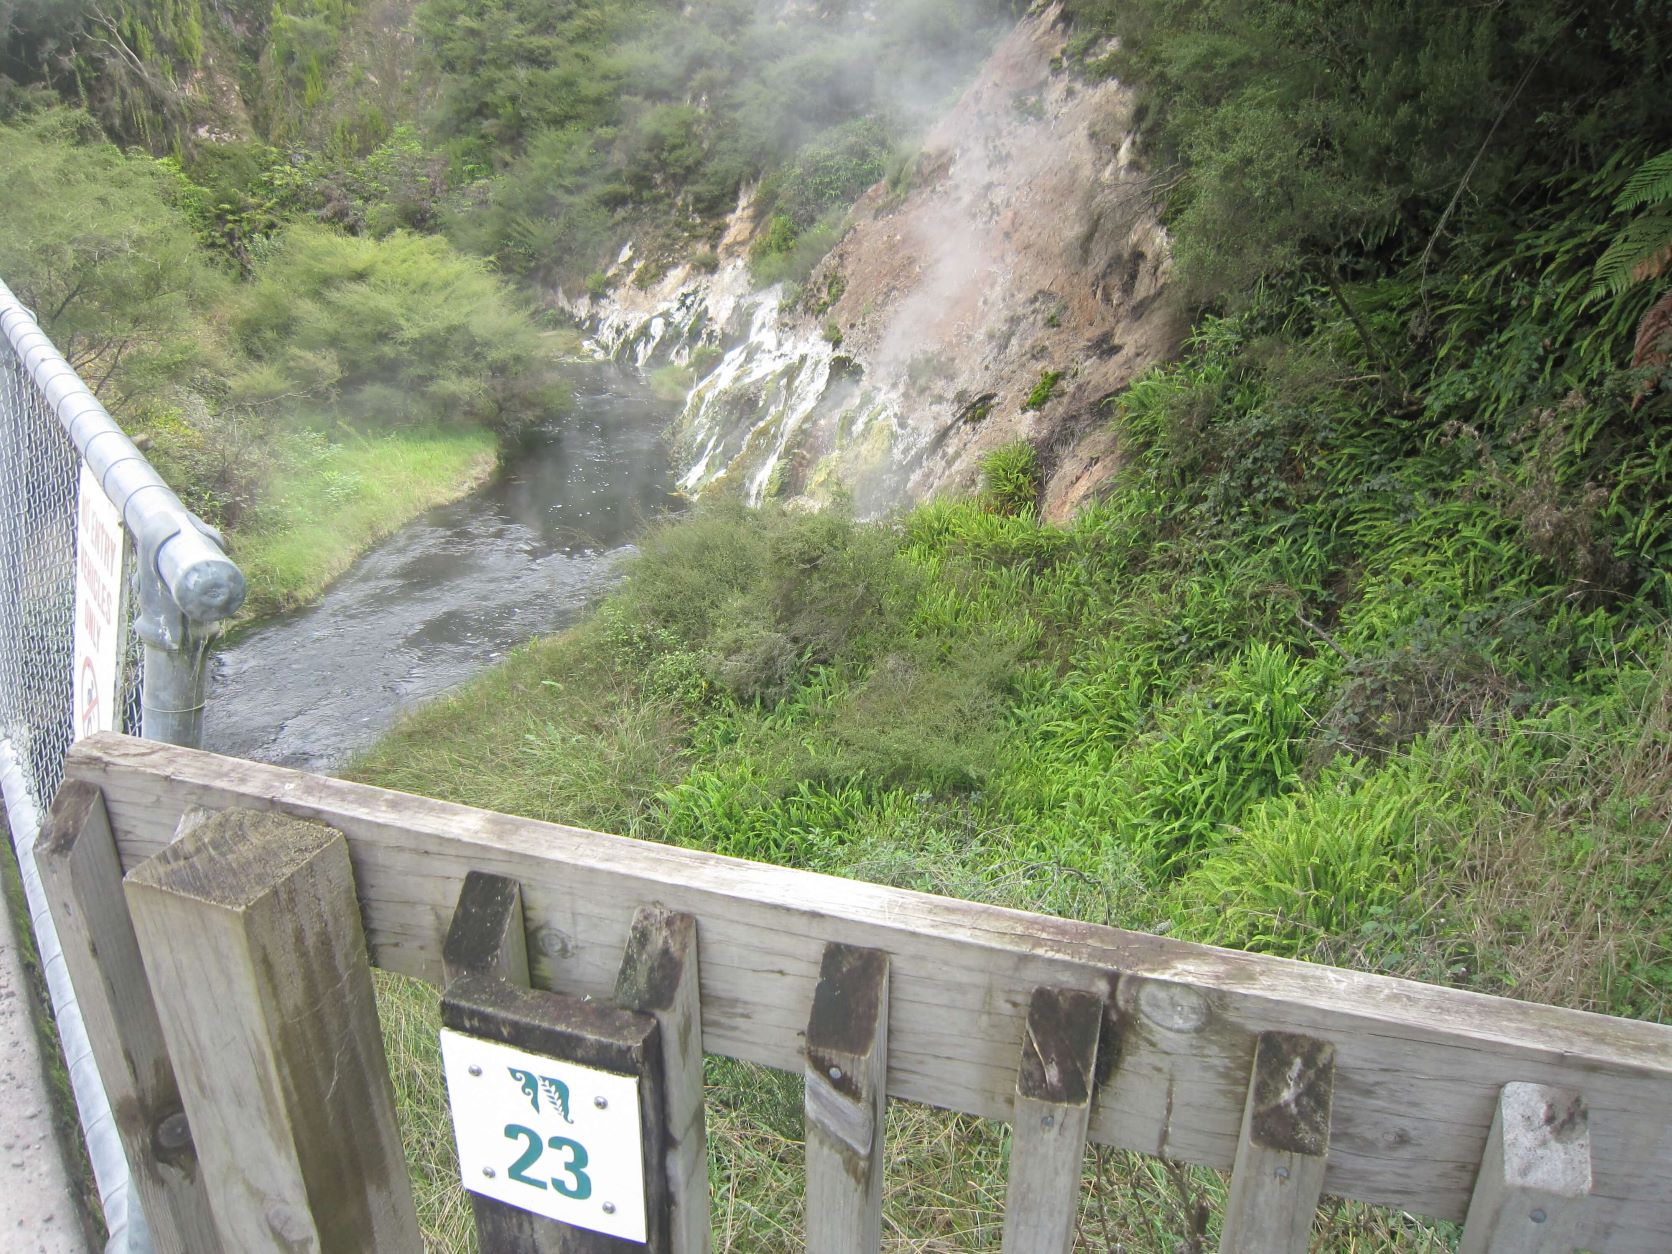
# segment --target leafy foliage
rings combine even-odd
[[[1028,410],[1042,409],[1052,396],[1063,376],[1061,371],[1045,370],[1041,375],[1024,402],[1023,409]]]
[[[1626,182],[1614,204],[1615,213],[1639,211],[1611,243],[1595,265],[1596,291],[1617,296],[1633,283],[1660,276],[1672,265],[1672,148],[1648,159]]]
[[[1654,104],[1672,88],[1672,36],[1661,12],[1631,0],[1535,0],[1508,6],[1457,6],[1439,2],[1299,0],[1274,5],[1238,0],[1144,0],[1130,5],[1077,4],[1081,20],[1120,35],[1120,51],[1097,67],[1140,83],[1152,104],[1157,156],[1182,167],[1173,206],[1180,273],[1202,299],[1238,298],[1255,280],[1303,266],[1358,266],[1445,245],[1469,225],[1491,226],[1502,205],[1555,173],[1602,166],[1620,144],[1665,133],[1666,115]]]
[[[396,426],[458,421],[512,431],[553,414],[560,405],[559,394],[545,379],[536,329],[496,279],[478,262],[455,251],[441,239],[398,231],[382,239],[346,237],[320,227],[292,226],[261,261],[231,320],[237,342],[253,364],[232,379],[232,396],[241,403],[292,411],[330,408],[369,424]]]
[[[131,396],[184,379],[215,356],[215,336],[203,314],[224,291],[224,278],[198,255],[192,234],[171,202],[172,182],[167,172],[143,156],[127,155],[101,140],[91,119],[82,113],[54,110],[33,115],[16,126],[0,126],[0,182],[6,187],[7,209],[0,221],[0,276],[35,314],[63,353],[96,390]]]
[[[988,510],[1009,516],[1019,516],[1033,512],[1037,507],[1041,484],[1037,453],[1032,445],[1024,441],[1017,441],[1000,447],[987,454],[981,461],[982,499]]]

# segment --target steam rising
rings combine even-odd
[[[1160,293],[1168,253],[1143,174],[1131,161],[1131,99],[1118,83],[1088,86],[1057,69],[1065,37],[1054,4],[1025,18],[1001,41],[956,104],[946,109],[946,84],[957,79],[955,58],[891,82],[856,65],[854,91],[870,90],[900,117],[936,118],[902,178],[873,187],[853,210],[845,236],[801,292],[750,293],[742,252],[757,214],[740,205],[720,274],[698,280],[680,273],[643,296],[624,284],[600,313],[600,344],[646,362],[687,361],[696,345],[721,344],[730,350],[695,387],[680,423],[685,489],[738,492],[752,502],[775,495],[823,500],[848,495],[862,514],[882,513],[945,486],[970,488],[983,454],[1018,437],[1046,447],[1054,494],[1068,505],[1114,467],[1113,450],[1088,443],[1102,423],[1101,399],[1173,350],[1180,329]],[[1065,376],[1059,395],[1040,413],[1026,408],[1026,398],[1046,371]],[[863,6],[834,17],[844,29],[882,20],[883,6]],[[755,4],[756,21],[787,21],[807,5]]]

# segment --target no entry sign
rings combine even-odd
[[[87,466],[82,464],[78,496],[74,644],[74,739],[79,739],[96,731],[116,729],[118,680],[128,624],[123,609],[125,583],[123,572],[126,545],[121,517]]]

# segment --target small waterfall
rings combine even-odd
[[[1083,83],[1064,59],[1067,35],[1057,5],[1033,6],[954,106],[923,136],[908,187],[878,183],[851,205],[832,251],[809,276],[805,296],[755,290],[746,260],[769,217],[756,188],[741,188],[736,208],[700,255],[705,271],[630,247],[616,257],[610,292],[563,303],[594,335],[598,352],[653,372],[664,395],[674,383],[688,392],[673,431],[675,473],[684,492],[762,500],[850,501],[855,514],[869,517],[940,493],[975,489],[988,454],[1021,440],[1040,452],[1044,516],[1064,519],[1103,488],[1124,460],[1107,405],[1154,363],[1172,359],[1184,330],[1179,303],[1164,298],[1172,252],[1136,142],[1139,104],[1118,81]]]
[[[713,492],[733,493],[753,506],[776,497],[805,496],[823,500],[842,490],[858,498],[878,496],[893,446],[897,403],[865,386],[863,368],[785,306],[783,286],[755,291],[745,260],[737,257],[711,275],[687,276],[647,298],[622,288],[587,308],[595,352],[648,369],[671,365],[700,369],[674,428],[675,470],[679,489],[692,496]]]

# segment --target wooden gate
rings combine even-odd
[[[896,1096],[1012,1123],[1004,1249],[1044,1253],[1069,1249],[1087,1141],[1231,1171],[1221,1250],[1303,1252],[1322,1192],[1464,1222],[1463,1251],[1664,1254],[1672,1239],[1672,1029],[1043,917],[546,824],[107,734],[74,749],[42,858],[64,946],[160,1250],[418,1250],[419,1244],[376,1025],[368,962],[444,985],[447,1026],[636,1077],[644,1135],[648,1249],[689,1254],[709,1247],[701,1084],[704,1051],[800,1072],[806,1080],[807,1244],[812,1251],[876,1251],[880,1238],[883,1110]],[[477,1199],[478,1227],[488,1250],[644,1249]]]

